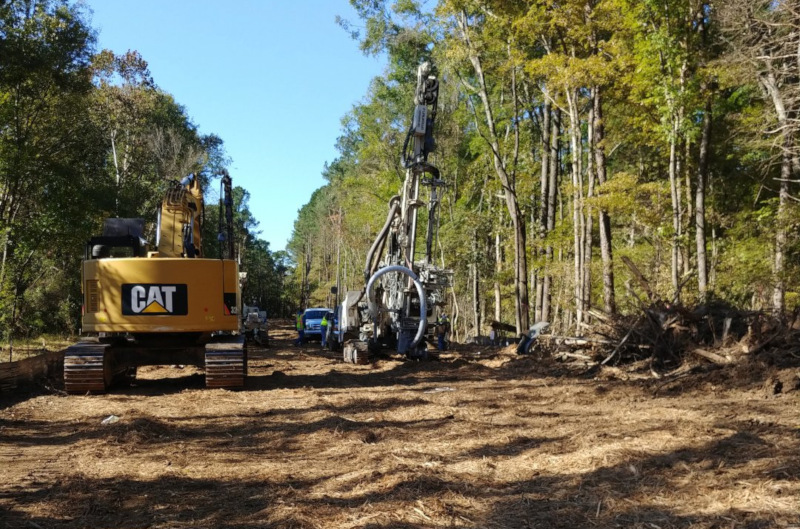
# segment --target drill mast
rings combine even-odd
[[[433,307],[444,305],[445,290],[451,283],[452,271],[434,266],[433,251],[438,222],[438,207],[442,188],[446,185],[438,168],[427,160],[435,148],[433,132],[437,111],[439,84],[438,79],[433,75],[430,63],[426,62],[419,66],[414,101],[415,105],[412,123],[404,142],[401,163],[406,170],[405,180],[399,194],[390,200],[390,210],[385,224],[368,252],[364,274],[367,285],[367,313],[369,324],[362,326],[361,339],[367,339],[371,350],[390,344],[395,346],[398,353],[413,357],[426,357],[426,338],[429,324],[434,323]],[[427,227],[425,231],[424,259],[416,260],[419,208],[427,207]]]

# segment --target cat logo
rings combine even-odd
[[[188,304],[187,285],[183,284],[122,284],[122,315],[157,316],[188,315]]]

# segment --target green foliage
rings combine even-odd
[[[79,272],[86,239],[99,233],[104,218],[111,216],[142,217],[152,222],[167,185],[193,171],[205,187],[228,162],[221,139],[213,135],[201,137],[182,106],[169,94],[158,89],[144,60],[135,50],[119,56],[105,50],[95,54],[93,29],[86,22],[83,4],[60,0],[13,0],[0,3],[0,208],[0,336],[34,336],[44,333],[70,334],[78,331],[81,300]],[[279,313],[281,275],[286,273],[285,259],[275,260],[267,242],[258,239],[257,224],[247,207],[248,192],[237,187],[236,231],[245,269],[252,266],[254,279],[246,292]],[[216,243],[216,228],[205,238],[212,252]],[[206,212],[213,221],[216,213],[212,205]]]
[[[360,288],[363,257],[386,214],[386,200],[399,189],[403,174],[396,161],[410,109],[414,67],[423,59],[434,59],[442,82],[437,134],[440,149],[435,161],[450,184],[442,202],[439,259],[456,270],[453,298],[461,314],[471,319],[471,270],[478,269],[482,312],[492,313],[494,281],[499,279],[505,305],[500,312],[508,319],[513,293],[513,240],[508,215],[496,197],[502,192],[494,174],[493,159],[477,77],[464,38],[480,59],[504,163],[514,164],[518,201],[532,220],[528,238],[530,263],[537,277],[551,275],[555,324],[564,326],[575,303],[572,298],[573,232],[572,191],[584,196],[578,206],[589,217],[604,209],[611,218],[617,294],[622,310],[638,310],[639,302],[624,285],[636,281],[618,258],[630,257],[660,295],[671,299],[670,246],[677,240],[691,270],[694,262],[694,206],[701,128],[710,100],[712,121],[705,219],[713,291],[740,306],[764,307],[773,281],[770,263],[777,223],[797,225],[796,208],[789,208],[777,219],[777,149],[774,137],[764,134],[773,112],[751,73],[730,52],[712,6],[704,1],[569,0],[556,3],[503,0],[441,0],[428,12],[412,1],[352,1],[365,30],[351,32],[366,54],[386,54],[390,62],[385,75],[374,80],[365,99],[343,120],[343,133],[338,142],[340,157],[325,168],[328,184],[300,211],[291,248],[294,262],[310,258],[307,285],[313,299],[323,298],[332,278],[322,273],[331,254],[331,239],[315,235],[330,232],[334,219],[341,219],[335,238],[348,248],[345,270],[350,287]],[[561,110],[555,228],[543,237],[536,225],[544,210],[540,197],[544,103]],[[590,90],[602,88],[606,183],[593,182],[593,197],[587,198],[595,160],[588,150]],[[573,155],[568,141],[569,111],[578,115],[580,189],[574,190],[568,176]],[[668,177],[670,144],[675,144],[682,234],[674,233],[672,196]],[[602,288],[598,250],[591,261],[591,306],[599,303]],[[784,277],[790,291],[800,287],[792,258]],[[684,286],[684,299],[695,301],[697,282],[690,276]],[[495,271],[495,234],[501,235],[502,270]],[[791,236],[786,251],[793,256],[799,241]],[[595,247],[599,238],[596,219],[591,237]],[[548,246],[554,252],[552,261],[543,253]],[[464,36],[461,16],[469,27]]]
[[[567,0],[555,3],[512,0],[441,0],[434,6],[412,0],[350,0],[360,19],[357,24],[339,20],[366,54],[387,56],[386,72],[372,81],[362,101],[343,117],[337,157],[322,170],[326,182],[299,211],[287,252],[272,252],[248,207],[249,191],[235,188],[235,243],[246,277],[244,298],[279,316],[303,305],[331,303],[330,288],[339,283],[342,291],[362,288],[366,253],[385,219],[390,198],[398,193],[405,174],[399,157],[412,114],[416,69],[423,60],[434,61],[441,84],[434,161],[448,183],[441,200],[436,261],[456,270],[451,298],[462,318],[454,330],[464,333],[476,310],[493,315],[495,281],[499,282],[502,318],[513,319],[513,231],[495,164],[498,159],[507,167],[527,228],[530,276],[552,278],[553,324],[566,327],[574,310],[574,208],[595,223],[587,238],[598,247],[597,212],[606,211],[611,219],[617,297],[621,310],[638,310],[635,281],[619,258],[630,257],[658,294],[671,298],[670,244],[678,243],[691,271],[695,258],[693,217],[702,125],[711,116],[705,219],[712,293],[737,305],[755,308],[766,306],[777,278],[785,283],[789,301],[800,298],[798,207],[778,203],[781,151],[777,111],[764,92],[762,56],[746,58],[747,46],[766,43],[778,51],[794,45],[785,3],[756,2],[754,24],[735,34],[735,16],[726,22],[720,15],[749,7],[741,0],[714,5],[700,0]],[[118,56],[106,50],[97,53],[81,4],[64,0],[10,1],[0,4],[0,304],[0,331],[24,335],[75,330],[80,299],[77,272],[85,239],[99,231],[104,216],[138,216],[153,221],[158,202],[169,181],[195,172],[206,191],[204,253],[218,256],[216,175],[229,164],[221,137],[201,136],[178,101],[157,87],[144,58],[134,51]],[[545,107],[560,113],[556,153],[556,210],[553,229],[542,231],[541,172],[546,155],[542,145]],[[589,141],[593,89],[602,92],[606,183],[599,185]],[[601,303],[601,260],[596,248],[586,265],[591,273],[590,306]],[[772,269],[775,234],[786,227],[786,267],[779,279]],[[779,58],[782,90],[795,90],[796,76],[793,62]],[[674,205],[669,182],[670,148],[675,146],[680,204]],[[695,300],[696,280],[690,275],[684,288],[684,300]],[[797,116],[799,96],[787,97],[788,115]],[[479,299],[472,299],[473,273],[478,272]],[[679,237],[672,225],[676,211],[683,229]],[[795,192],[798,168],[793,166],[790,192]],[[791,152],[799,151],[794,124]],[[573,187],[571,170],[580,172]],[[485,82],[485,100],[478,92]]]
[[[85,23],[81,9],[65,2],[40,1],[36,2],[5,2],[0,8],[0,126],[0,223],[0,325],[5,336],[13,330],[28,331],[18,327],[21,314],[39,310],[43,292],[63,287],[74,294],[78,280],[61,276],[62,264],[73,264],[68,247],[74,243],[79,250],[93,223],[84,215],[98,195],[91,188],[92,176],[102,163],[103,154],[89,111],[92,91],[90,65],[94,43],[92,33]],[[33,319],[61,326],[68,320],[53,310],[54,318]]]

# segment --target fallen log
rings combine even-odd
[[[593,358],[587,355],[576,353],[562,352],[558,352],[554,357],[558,359],[571,358],[587,361],[593,361]]]
[[[579,337],[570,337],[554,335],[538,335],[537,340],[545,339],[554,342],[558,345],[577,346],[598,345],[604,345],[613,344],[613,341],[601,339],[594,339]]]
[[[733,362],[729,359],[718,354],[698,348],[690,350],[691,353],[701,357],[719,365],[727,365]]]
[[[607,339],[576,337],[570,337],[555,335],[539,335],[536,340],[547,340],[553,342],[557,345],[576,346],[576,347],[598,345],[604,346],[613,345],[617,345],[616,341]],[[630,347],[634,347],[640,349],[650,349],[653,347],[648,344],[629,344]]]
[[[760,343],[755,345],[741,344],[741,349],[744,354],[754,354],[758,352],[764,348],[772,342],[778,337],[779,333],[776,333],[771,337],[765,340]]]
[[[610,322],[612,319],[610,315],[598,309],[594,308],[587,309],[589,315],[604,323]]]

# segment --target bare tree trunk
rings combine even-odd
[[[489,96],[481,59],[477,51],[472,45],[470,37],[467,16],[465,12],[461,11],[458,17],[458,23],[462,39],[467,46],[469,57],[478,81],[478,94],[484,107],[485,119],[488,132],[487,142],[492,151],[492,155],[495,171],[504,190],[507,206],[514,230],[515,268],[515,310],[517,333],[521,332],[529,327],[529,312],[526,244],[525,221],[518,204],[514,174],[509,172],[500,152],[500,146],[495,125],[492,105]],[[515,162],[517,157],[515,152],[514,158]],[[511,90],[516,90],[514,85]]]
[[[115,215],[119,216],[119,198],[121,190],[121,179],[118,161],[116,146],[116,129],[112,130],[110,135],[112,151],[112,155],[115,171],[116,182],[115,193]]]
[[[694,212],[693,203],[693,196],[691,172],[691,165],[689,162],[691,159],[691,147],[692,143],[687,137],[683,143],[684,147],[683,162],[683,173],[684,171],[683,185],[685,188],[685,196],[684,198],[686,213],[685,221],[683,225],[683,230],[686,235],[687,239],[682,246],[684,251],[682,255],[683,271],[683,275],[686,276],[691,272],[691,259],[692,261],[691,248],[688,239],[692,227],[691,225],[696,216]]]
[[[786,210],[789,200],[789,181],[792,176],[792,152],[794,145],[793,128],[789,121],[783,95],[780,91],[778,82],[770,66],[767,72],[761,75],[759,80],[772,99],[776,112],[783,137],[781,159],[781,176],[775,238],[775,247],[773,263],[773,278],[774,286],[772,298],[772,307],[776,312],[783,311],[785,304],[785,280],[784,276],[785,260],[785,249],[787,242]]]
[[[540,244],[538,245],[539,251],[546,255],[546,251],[542,252],[543,248],[543,243],[548,233],[548,204],[549,190],[550,148],[551,104],[547,99],[542,108],[541,145],[541,170],[540,179],[539,222],[538,224]],[[540,321],[544,321],[544,307],[545,285],[546,279],[542,276],[537,284],[535,307],[535,320]]]
[[[472,247],[473,263],[471,264],[472,272],[472,291],[473,303],[474,321],[475,337],[479,336],[481,327],[479,276],[477,262],[477,230],[473,235]]]
[[[560,138],[560,113],[559,109],[553,109],[552,114],[549,150],[550,148],[548,175],[548,191],[546,213],[546,231],[551,234],[555,227],[558,183]],[[549,271],[544,278],[542,301],[542,310],[541,317],[542,321],[551,321],[551,307],[552,275]],[[553,266],[554,251],[552,243],[548,242],[546,249],[546,262],[549,267]]]
[[[686,257],[688,253],[684,239],[684,227],[683,216],[684,210],[682,190],[683,185],[682,178],[683,167],[688,160],[684,160],[681,152],[676,152],[675,169],[675,178],[674,182],[675,186],[678,225],[677,240],[678,262],[677,260],[679,282],[681,277],[687,272],[687,261]],[[675,126],[675,136],[676,148],[688,142],[681,130],[685,121],[685,105],[682,98],[678,101],[677,116],[677,120]],[[688,67],[685,59],[680,68],[680,96],[686,93],[686,79]],[[680,296],[680,292],[676,292],[675,296]]]
[[[673,232],[671,244],[671,276],[673,293],[673,297],[676,301],[680,299],[679,286],[679,276],[681,268],[680,255],[681,219],[680,193],[678,181],[678,162],[677,157],[678,123],[677,117],[674,117],[670,139],[669,175],[672,205]]]
[[[455,288],[451,285],[451,293],[453,314],[452,325],[453,335],[451,339],[455,341],[459,341],[460,337],[458,331],[458,323],[460,316],[460,308],[458,303],[458,299],[456,295]]]
[[[709,147],[711,131],[712,115],[711,97],[706,101],[698,161],[697,181],[695,193],[695,210],[696,254],[699,296],[702,301],[706,302],[708,291],[708,274],[705,225],[705,192],[708,170]]]
[[[301,308],[308,307],[310,295],[309,275],[312,268],[312,258],[308,243],[306,243],[305,248],[304,256],[303,279],[301,290],[301,301],[300,299]]]
[[[784,276],[785,262],[785,250],[787,242],[786,217],[786,210],[789,200],[789,180],[792,176],[790,151],[791,147],[791,135],[785,130],[781,168],[781,177],[775,239],[775,249],[773,265],[774,288],[772,299],[772,307],[775,312],[783,312],[785,305],[785,280]]]
[[[709,282],[712,290],[716,289],[717,269],[717,265],[719,256],[718,235],[716,226],[712,221],[711,226],[711,261],[709,269]],[[709,193],[712,198],[712,203],[715,196],[714,189],[714,181],[713,174],[709,173],[708,180]]]
[[[501,290],[499,278],[502,271],[502,258],[501,239],[498,225],[498,231],[495,236],[495,279],[494,284],[495,306],[495,320],[499,322],[502,321]]]
[[[529,303],[528,299],[526,241],[525,227],[519,211],[517,211],[517,218],[512,222],[515,232],[515,299],[516,325],[519,333],[529,329]]]
[[[482,296],[480,302],[480,323],[481,327],[479,327],[479,331],[478,335],[480,336],[484,335],[482,333],[483,330],[482,325],[484,325],[486,321],[486,314],[487,306],[486,298]]]
[[[574,299],[576,318],[576,324],[580,325],[584,320],[583,285],[583,245],[582,241],[584,228],[584,224],[582,216],[582,198],[581,157],[581,127],[577,101],[577,90],[567,91],[567,96],[570,124],[569,132],[570,138],[572,189],[573,251],[574,251],[573,260]]]
[[[606,210],[601,209],[599,213],[599,228],[601,256],[603,267],[603,288],[604,310],[608,313],[616,313],[615,292],[615,286],[613,266],[612,236],[610,219]],[[594,110],[595,158],[598,184],[603,185],[606,181],[606,161],[604,139],[603,109],[601,92],[599,87],[595,87],[593,102]]]
[[[593,222],[592,209],[590,205],[586,204],[582,209],[581,214],[584,220],[583,241],[583,254],[582,258],[583,276],[582,282],[583,306],[585,313],[591,308],[591,268],[593,249]],[[595,129],[595,123],[594,105],[589,110],[587,129],[587,163],[586,167],[587,189],[586,197],[589,199],[594,196],[595,180],[595,161],[593,154],[596,146],[594,133]],[[588,322],[588,314],[584,318]]]
[[[5,226],[2,234],[3,238],[2,247],[3,245],[2,259],[0,262],[0,288],[2,288],[5,281],[6,267],[8,259],[8,253],[10,242],[11,234],[11,230],[10,226]]]

